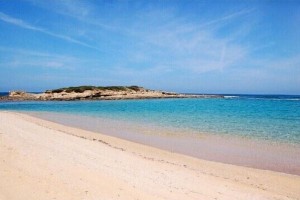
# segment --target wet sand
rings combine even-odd
[[[203,160],[171,152],[113,137],[47,121],[24,114],[9,112],[0,112],[0,199],[31,199],[129,199],[209,199],[244,199],[300,199],[300,176],[266,170],[262,170]]]
[[[106,119],[96,117],[72,115],[68,114],[45,112],[31,112],[30,115],[66,125],[104,134],[143,144],[174,152],[183,154],[206,160],[256,168],[282,172],[293,174],[300,175],[300,146],[283,143],[271,143],[267,141],[230,136],[219,136],[206,133],[197,133],[191,134],[191,132],[185,133],[179,132],[175,129],[167,129],[139,124],[130,123],[118,120]]]

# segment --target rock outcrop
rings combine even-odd
[[[33,93],[28,93],[24,91],[11,91],[7,97],[2,97],[2,100],[19,100],[17,101],[33,100],[48,101],[55,100],[60,101],[83,100],[107,100],[130,99],[139,99],[162,98],[222,98],[222,96],[216,95],[196,95],[180,94],[171,92],[167,92],[155,90],[151,90],[136,86],[127,86],[129,87],[119,86],[100,87],[92,86],[81,86],[77,87],[62,88],[53,90],[48,90],[42,93],[37,94]]]

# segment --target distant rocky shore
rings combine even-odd
[[[23,91],[10,91],[8,96],[4,96],[0,97],[0,101],[63,101],[86,100],[109,100],[132,99],[141,99],[164,98],[223,98],[223,95],[199,95],[181,94],[177,93],[146,89],[142,87],[136,86],[109,86],[105,87],[87,86],[81,86],[77,87],[73,87],[63,88],[52,90],[48,90],[42,93],[30,93]]]

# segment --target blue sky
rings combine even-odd
[[[300,1],[236,1],[177,1],[173,0],[149,1],[132,1],[44,0],[18,0],[0,0],[0,91],[19,89],[30,91],[42,91],[46,89],[80,85],[138,85],[153,89],[160,89],[180,92],[227,93],[300,94]]]

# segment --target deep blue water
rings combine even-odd
[[[7,92],[0,92],[0,96],[6,96],[10,93]]]
[[[7,96],[9,93],[10,92],[0,92],[0,96]],[[37,93],[35,94],[40,93],[42,92],[40,92],[29,92],[32,93]]]
[[[0,102],[0,110],[37,111],[45,111],[65,113],[97,117],[149,124],[161,127],[173,128],[187,132],[205,132],[213,134],[228,135],[232,134],[244,137],[250,137],[268,140],[300,143],[300,96],[295,95],[226,95],[224,99],[168,99],[146,100],[95,101],[49,102]]]

